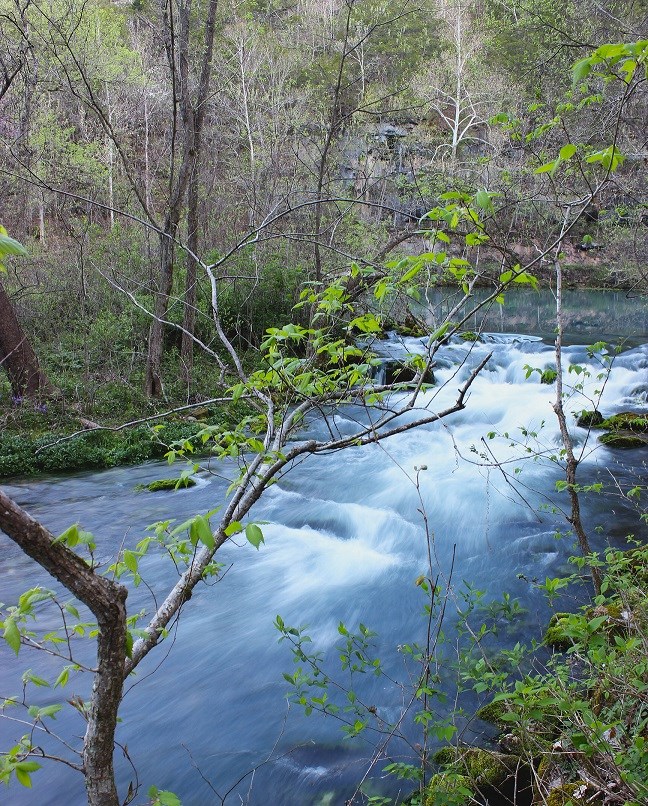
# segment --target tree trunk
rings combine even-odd
[[[181,349],[181,375],[188,389],[191,385],[193,370],[193,349],[194,343],[192,337],[195,331],[197,295],[196,291],[197,275],[197,263],[194,257],[197,253],[198,247],[198,164],[190,182],[188,193],[188,201],[187,224],[188,234],[186,262],[186,279],[184,299],[183,326]]]
[[[193,339],[196,317],[196,304],[197,262],[194,256],[198,254],[199,241],[198,230],[200,164],[202,145],[202,133],[211,78],[213,47],[218,0],[210,0],[205,28],[204,53],[193,117],[193,164],[189,181],[187,218],[188,244],[185,293],[181,352],[183,377],[188,387],[191,383],[193,366]]]
[[[193,342],[191,338],[195,325],[196,275],[197,269],[192,253],[196,254],[198,246],[199,167],[201,146],[201,137],[210,85],[214,37],[218,0],[210,0],[205,25],[204,47],[196,96],[193,102],[189,90],[189,29],[191,17],[191,2],[184,3],[179,9],[178,40],[174,40],[169,18],[165,16],[167,31],[167,51],[176,89],[181,124],[182,158],[175,180],[171,184],[167,220],[161,240],[160,283],[156,296],[154,319],[151,328],[147,366],[146,395],[157,397],[163,393],[161,370],[163,352],[164,324],[160,321],[166,317],[169,296],[172,288],[174,243],[180,219],[180,215],[188,187],[188,233],[187,276],[184,307],[182,344],[183,376],[186,382],[190,383],[193,358]]]
[[[80,601],[86,605],[97,619],[99,630],[97,650],[97,662],[88,717],[88,725],[84,739],[83,764],[89,806],[121,806],[114,779],[113,752],[118,709],[121,702],[126,654],[126,588],[102,576],[95,574],[92,568],[0,490],[0,528],[29,556],[46,570]]]
[[[165,327],[164,320],[167,314],[169,297],[172,289],[173,278],[174,240],[177,229],[177,224],[167,219],[164,230],[160,235],[160,247],[159,258],[160,276],[158,288],[155,295],[154,316],[150,329],[146,371],[145,392],[148,397],[157,398],[163,396],[162,367],[162,360],[164,352],[164,339]]]
[[[556,291],[557,331],[555,343],[556,369],[556,398],[553,408],[558,421],[566,460],[565,471],[565,477],[570,500],[570,514],[566,517],[573,529],[583,556],[588,557],[593,553],[581,518],[580,503],[577,485],[577,470],[579,462],[574,453],[572,439],[569,432],[563,404],[563,382],[562,349],[564,326],[564,320],[562,302],[562,270],[559,258],[557,256],[554,264],[556,280]],[[589,564],[596,595],[601,593],[602,578],[599,570],[596,566]]]
[[[42,396],[52,393],[52,388],[41,369],[36,355],[16,316],[13,306],[1,282],[0,283],[0,365],[6,370],[11,386],[13,397],[35,397]]]

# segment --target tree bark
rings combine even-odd
[[[197,264],[195,256],[198,252],[199,238],[198,225],[200,168],[202,144],[202,133],[211,78],[214,35],[218,0],[210,0],[205,28],[204,52],[198,89],[193,112],[193,164],[189,180],[187,220],[188,240],[188,250],[186,258],[186,277],[181,352],[182,366],[181,370],[183,378],[188,387],[191,385],[193,365],[193,339],[196,317],[196,302]]]
[[[174,260],[174,246],[183,206],[190,181],[194,183],[191,202],[193,206],[190,233],[191,244],[197,245],[196,223],[198,200],[197,188],[202,128],[210,85],[213,45],[218,0],[210,0],[205,29],[204,48],[196,97],[192,100],[189,87],[191,0],[186,0],[178,6],[178,21],[173,21],[173,10],[164,11],[165,45],[173,82],[175,108],[172,140],[174,144],[178,133],[176,126],[180,123],[179,134],[182,144],[182,156],[177,172],[173,171],[173,153],[168,207],[164,229],[160,237],[160,279],[155,299],[154,318],[151,327],[147,363],[146,390],[147,396],[158,397],[163,393],[161,366],[163,357],[165,320],[173,282]],[[190,323],[189,332],[193,332],[193,322]],[[192,284],[192,294],[195,287],[195,278]]]
[[[88,725],[84,739],[83,764],[88,802],[92,806],[119,806],[120,802],[114,779],[113,752],[118,709],[121,702],[126,651],[126,588],[104,577],[96,575],[91,567],[21,508],[0,490],[0,528],[29,556],[46,570],[79,600],[89,608],[97,620],[99,631],[97,647],[97,662],[88,717]]]
[[[36,355],[19,322],[12,304],[1,282],[0,283],[0,364],[7,373],[11,386],[13,397],[36,397],[52,393],[52,387],[41,369]]]
[[[565,455],[565,477],[570,500],[570,513],[567,518],[575,533],[582,555],[587,558],[593,553],[581,518],[580,503],[577,487],[577,470],[579,462],[574,453],[572,439],[569,432],[563,404],[563,384],[562,347],[564,328],[564,324],[562,300],[562,270],[559,258],[557,256],[554,263],[556,282],[556,307],[557,331],[555,343],[556,369],[556,398],[553,408],[558,421]],[[596,595],[600,595],[602,582],[601,573],[597,567],[590,564],[590,571]]]

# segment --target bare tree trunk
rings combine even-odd
[[[184,0],[178,6],[178,20],[173,20],[173,8],[163,13],[166,41],[165,45],[174,86],[174,120],[172,138],[172,158],[169,201],[164,229],[160,237],[160,279],[156,295],[153,320],[150,332],[145,390],[148,396],[159,397],[163,392],[161,369],[164,343],[164,326],[173,280],[174,256],[174,246],[182,209],[190,180],[194,186],[192,219],[197,227],[198,183],[198,165],[200,153],[201,132],[209,90],[216,15],[218,4],[217,0],[210,0],[207,20],[205,24],[204,52],[202,58],[199,85],[195,102],[192,101],[189,89],[189,61],[191,10],[191,0]],[[173,151],[178,133],[182,141],[182,158],[176,174],[174,170]],[[195,279],[191,286],[195,294]],[[179,33],[174,37],[175,29]]]
[[[52,388],[41,369],[36,355],[16,316],[13,306],[1,282],[0,283],[0,364],[7,373],[10,381],[12,393],[15,397],[34,397],[46,395],[52,393]]]
[[[188,236],[186,264],[186,277],[181,350],[182,367],[181,372],[187,387],[191,384],[193,365],[193,340],[196,318],[196,302],[197,264],[195,256],[198,252],[199,242],[199,190],[202,144],[202,135],[211,78],[213,47],[218,0],[210,0],[205,28],[204,52],[198,89],[193,112],[193,150],[191,172],[189,180],[187,222]]]
[[[155,296],[154,315],[150,328],[146,371],[145,392],[148,397],[159,397],[163,396],[162,363],[164,351],[165,318],[167,314],[169,297],[172,289],[173,277],[174,247],[174,241],[177,230],[177,223],[167,218],[163,232],[160,233],[159,262],[160,275]]]
[[[126,644],[126,588],[102,576],[95,574],[93,569],[0,490],[0,528],[29,556],[46,570],[80,601],[86,605],[97,619],[99,630],[97,652],[97,663],[88,718],[88,725],[84,739],[83,764],[89,806],[121,806],[114,779],[113,753],[118,710],[122,695]]]
[[[198,249],[198,177],[199,171],[197,165],[191,180],[188,192],[188,201],[187,224],[188,234],[186,264],[186,281],[184,298],[183,327],[181,347],[181,375],[187,387],[191,386],[193,370],[193,349],[194,343],[192,337],[195,331],[197,292],[196,286],[197,280],[197,265],[195,257]]]
[[[581,517],[579,496],[576,485],[576,475],[579,462],[573,451],[573,442],[568,429],[563,403],[562,343],[564,330],[562,299],[562,270],[559,258],[557,256],[554,263],[556,280],[557,330],[555,345],[556,367],[556,398],[553,408],[558,420],[566,460],[565,475],[570,502],[571,511],[567,519],[576,535],[581,552],[584,557],[591,555],[592,551]],[[600,595],[602,579],[598,568],[590,566],[591,574],[596,594]]]

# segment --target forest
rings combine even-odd
[[[0,533],[3,549],[0,619],[7,661],[0,691],[0,777],[14,803],[160,804],[222,803],[572,806],[645,803],[648,796],[646,525],[648,210],[648,5],[642,0],[424,0],[230,1],[222,0],[0,0]],[[215,661],[196,647],[209,607],[232,666],[262,715],[263,728],[247,727],[228,673],[202,700],[221,718],[172,742],[179,714]],[[222,756],[241,746],[238,761],[220,766],[201,750],[241,720]],[[266,710],[266,686],[297,715]],[[264,593],[247,603],[247,578]],[[273,677],[255,680],[265,658]],[[158,727],[150,707],[163,700]]]

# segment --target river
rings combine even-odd
[[[280,644],[272,622],[279,613],[287,624],[309,626],[314,648],[335,660],[339,620],[354,628],[360,621],[377,632],[376,649],[392,677],[406,675],[397,646],[424,637],[423,596],[415,581],[426,569],[427,551],[421,506],[430,524],[434,575],[451,579],[458,596],[464,580],[491,599],[507,591],[524,605],[526,615],[502,635],[502,642],[539,639],[549,611],[545,599],[531,582],[571,572],[567,559],[575,550],[561,514],[551,509],[560,470],[549,458],[532,460],[525,445],[554,456],[559,448],[559,432],[551,407],[554,390],[525,368],[551,366],[551,297],[518,295],[510,319],[497,312],[481,342],[469,343],[456,338],[441,351],[435,371],[438,382],[427,401],[440,406],[456,396],[456,388],[488,350],[494,357],[472,386],[466,409],[449,420],[397,436],[385,444],[306,460],[268,490],[253,515],[264,524],[265,543],[258,552],[244,541],[227,545],[219,554],[226,571],[215,585],[198,589],[185,608],[174,638],[153,652],[127,686],[118,738],[126,746],[143,787],[134,803],[145,803],[149,784],[176,792],[185,806],[219,803],[290,806],[342,805],[364,772],[373,749],[362,742],[344,740],[335,719],[304,714],[286,702],[287,685],[282,675],[295,669],[286,643]],[[204,512],[221,503],[227,483],[218,475],[200,475],[197,487],[170,494],[137,492],[136,485],[171,474],[166,464],[150,463],[139,467],[15,481],[3,485],[6,491],[57,534],[77,520],[97,537],[99,558],[107,558],[120,546],[133,547],[152,522]],[[648,409],[648,325],[645,305],[622,294],[589,294],[571,299],[566,361],[599,372],[583,345],[603,338],[624,343],[607,378],[600,407],[604,413]],[[647,479],[645,450],[610,451],[574,425],[573,433],[583,453],[581,478],[584,482],[616,480],[623,490]],[[81,776],[62,765],[48,764],[34,775],[32,791],[13,784],[1,797],[7,806],[76,806],[85,802]],[[629,501],[618,496],[585,495],[585,522],[596,548],[622,545],[628,529],[637,533],[637,517]],[[56,586],[0,534],[0,600],[11,604],[27,586]],[[3,642],[0,692],[4,696],[19,694],[19,674],[28,666],[40,674],[58,674],[60,662],[23,650],[17,659]],[[143,567],[145,583],[129,594],[130,612],[150,606],[150,589],[161,593],[174,575],[162,558],[150,558]],[[403,694],[384,679],[363,675],[360,689],[386,720],[396,717]],[[457,724],[466,740],[489,736],[489,727],[469,718],[480,701],[470,695],[462,702],[468,714]],[[68,737],[82,735],[85,726],[78,712],[66,707],[50,725]],[[379,347],[387,356],[421,348],[420,341],[393,337]],[[3,718],[0,723],[3,747],[27,730]],[[380,772],[386,761],[376,766],[370,791],[399,792]],[[134,777],[133,769],[118,750],[119,783],[125,789]],[[36,688],[32,701],[43,704],[62,700],[60,691]],[[87,681],[73,675],[64,696],[87,695]],[[339,410],[335,422],[341,432],[351,428],[356,411]],[[512,478],[485,464],[478,454],[492,451]],[[568,404],[573,411],[593,407],[581,396]],[[451,599],[445,629],[451,634],[456,601]],[[442,681],[450,696],[453,701],[451,673]],[[601,387],[592,377],[584,392]],[[419,498],[414,481],[421,465]],[[521,429],[538,434],[530,442]],[[404,750],[395,746],[392,759]]]

